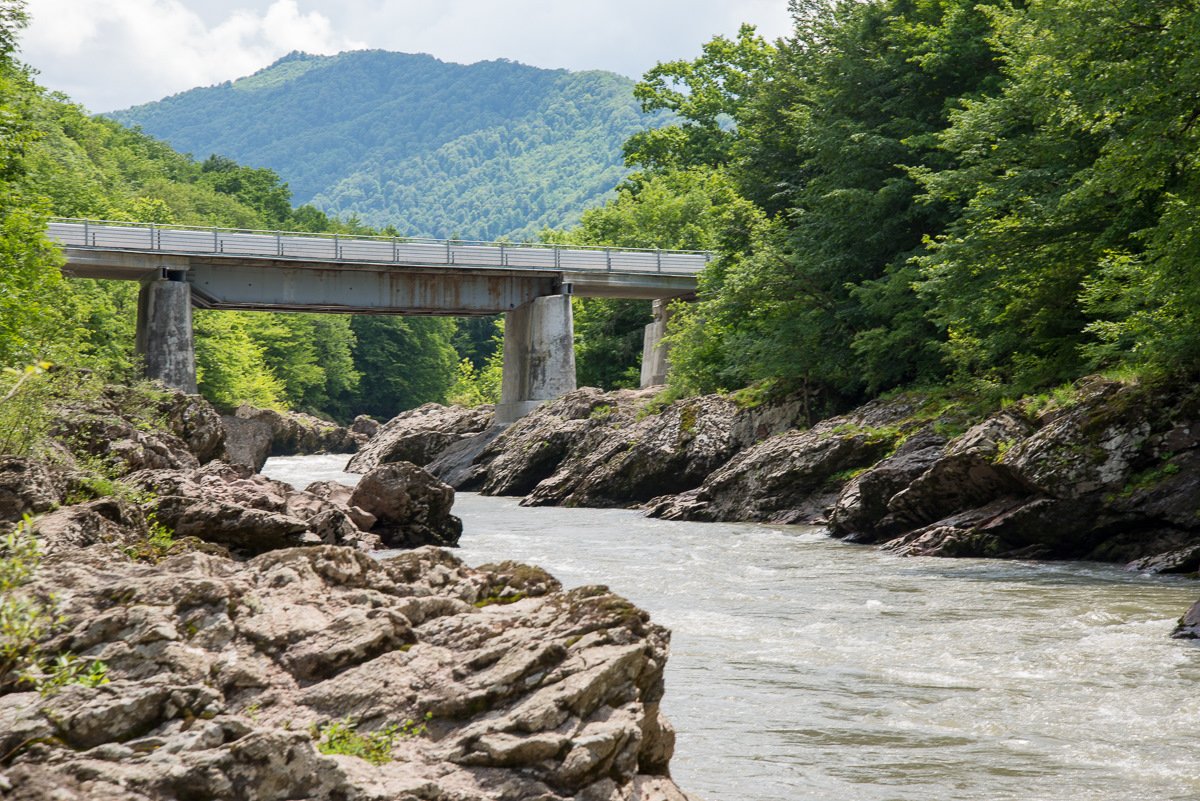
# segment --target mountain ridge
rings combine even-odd
[[[633,80],[605,71],[547,70],[501,59],[461,65],[426,55],[363,49],[326,57],[294,52],[250,76],[214,86],[198,88],[106,115],[202,157],[212,152],[279,173],[299,199],[333,215],[350,216],[377,227],[392,226],[404,236],[534,239],[543,228],[572,225],[584,210],[602,204],[628,171],[622,160],[622,144],[633,132],[668,121],[665,115],[644,115],[632,94]]]

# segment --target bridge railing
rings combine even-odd
[[[48,232],[61,246],[117,250],[149,251],[167,254],[234,255],[340,262],[448,266],[497,267],[575,271],[696,274],[713,258],[712,252],[495,242],[307,233],[62,218],[51,218]]]

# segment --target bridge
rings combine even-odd
[[[667,367],[663,337],[669,300],[694,298],[698,273],[713,256],[705,252],[364,236],[348,236],[55,218],[49,222],[49,234],[65,253],[64,276],[140,281],[136,347],[149,376],[190,392],[196,391],[192,308],[288,312],[462,316],[506,315],[502,393],[496,421],[509,424],[542,402],[576,388],[570,296],[653,299],[656,317],[645,333],[641,385],[662,384]]]

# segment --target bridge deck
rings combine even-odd
[[[661,273],[679,275],[696,275],[712,257],[710,252],[594,247],[568,247],[540,244],[329,235],[82,220],[55,218],[49,224],[49,235],[63,247],[183,255],[209,255],[263,257],[329,264],[381,264],[405,266],[452,266],[478,268],[545,269],[566,272]]]

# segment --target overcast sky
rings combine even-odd
[[[26,0],[32,21],[21,42],[21,59],[41,72],[41,84],[62,91],[94,113],[109,111],[154,100],[198,86],[205,86],[249,75],[294,50],[325,54],[367,48],[429,53],[444,60],[466,63],[502,57],[543,68],[605,69],[637,78],[657,62],[698,56],[702,44],[716,34],[734,35],[742,22],[757,25],[759,33],[772,40],[788,33],[791,26],[785,0]]]

